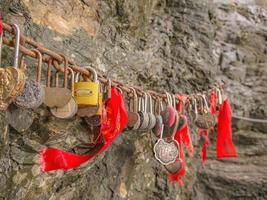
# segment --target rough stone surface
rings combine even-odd
[[[0,8],[5,21],[19,24],[24,33],[52,50],[64,53],[81,65],[91,64],[101,72],[112,78],[147,89],[162,91],[166,90],[177,93],[187,93],[201,91],[210,87],[217,81],[227,83],[226,92],[232,102],[234,114],[248,117],[267,118],[267,6],[265,0],[213,0],[173,0],[169,1],[159,0],[138,0],[134,1],[118,0],[57,0],[1,0]],[[29,130],[19,133],[7,125],[5,113],[0,114],[0,186],[0,199],[26,200],[31,199],[46,200],[71,199],[178,199],[204,199],[266,199],[267,167],[266,145],[267,147],[266,124],[252,123],[234,119],[234,140],[238,148],[239,159],[219,162],[215,158],[215,137],[209,148],[209,157],[205,168],[201,167],[198,150],[193,159],[188,159],[188,168],[184,187],[168,182],[164,168],[154,159],[152,151],[153,141],[149,132],[123,132],[116,140],[110,149],[89,163],[69,172],[58,171],[45,174],[40,172],[38,151],[45,146],[62,148],[66,150],[81,153],[76,147],[79,141],[88,141],[87,132],[78,119],[60,120],[51,116],[48,109],[44,107],[34,110],[34,122]],[[9,49],[3,48],[2,66],[12,63],[12,53]],[[28,73],[34,75],[34,61],[26,60],[29,64]],[[191,134],[196,138],[194,130]]]

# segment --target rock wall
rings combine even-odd
[[[24,33],[52,50],[64,53],[81,65],[91,64],[101,72],[126,83],[160,91],[166,90],[177,93],[187,93],[204,90],[212,86],[217,81],[224,81],[227,86],[226,93],[230,97],[235,115],[259,118],[267,118],[267,6],[264,0],[258,1],[186,0],[145,0],[128,1],[124,0],[56,0],[2,0],[0,6],[5,21],[19,24]],[[267,167],[266,145],[267,147],[266,124],[252,123],[241,120],[234,119],[234,140],[238,147],[239,158],[235,160],[217,161],[214,155],[215,135],[209,148],[209,158],[205,167],[201,167],[198,149],[194,158],[188,160],[188,169],[184,187],[169,183],[164,168],[154,159],[152,151],[153,141],[150,133],[125,131],[116,140],[110,149],[94,160],[72,171],[66,172],[61,171],[44,174],[40,172],[37,153],[43,146],[58,147],[70,151],[83,153],[75,147],[79,142],[88,140],[87,132],[78,119],[74,120],[60,120],[52,117],[44,106],[33,113],[34,123],[29,130],[19,133],[6,125],[5,113],[1,113],[0,182],[0,199],[48,199],[52,200],[63,199],[187,199],[266,199]],[[12,63],[12,54],[9,49],[3,48],[3,66]],[[34,62],[28,59],[29,64],[28,74],[34,75]],[[199,140],[193,139],[197,147]],[[196,134],[192,129],[192,137]]]

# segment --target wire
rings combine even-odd
[[[233,118],[242,120],[247,121],[259,123],[267,123],[267,119],[260,119],[252,118],[244,117],[240,116],[232,115]]]

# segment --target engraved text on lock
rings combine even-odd
[[[85,97],[89,97],[93,95],[93,91],[87,88],[88,89],[79,89],[76,91],[75,92],[75,96]]]

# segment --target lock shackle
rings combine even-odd
[[[154,113],[153,110],[154,105],[153,107],[153,101],[152,97],[150,93],[147,93],[148,97],[148,109],[149,107],[148,112],[150,112],[152,115]]]
[[[71,89],[72,97],[74,97],[74,85],[75,75],[73,69],[69,67],[66,68],[70,71],[71,77]]]
[[[206,100],[206,95],[205,94],[201,95],[201,96],[203,100],[204,106],[204,112],[209,112],[210,110],[209,106],[208,105],[207,98]]]
[[[197,117],[198,114],[197,101],[194,97],[193,99],[194,107],[194,112]]]
[[[199,106],[197,109],[198,109],[199,113],[204,113],[204,101],[203,97],[199,94],[195,96],[197,103]]]
[[[15,48],[14,46],[15,50],[14,59],[14,65],[13,63],[14,68],[18,68],[19,53],[20,41],[20,29],[18,25],[16,24],[12,24],[12,27],[15,33]]]
[[[147,104],[146,100],[147,102],[147,98],[146,94],[142,94],[144,95],[140,96],[139,100],[140,98],[140,111],[145,112],[146,112],[146,105],[147,107],[146,102]]]
[[[2,56],[2,51],[3,37],[4,32],[3,30],[0,34],[0,66],[1,68]],[[1,19],[1,14],[0,16],[0,21]]]
[[[167,102],[168,106],[173,106],[172,98],[170,94],[171,93],[165,92],[167,98]]]
[[[133,87],[129,87],[130,91],[131,90],[133,94],[133,112],[138,112],[138,104],[137,106],[138,102],[138,97],[136,91]]]
[[[147,112],[148,98],[147,92],[146,94],[144,91],[143,95],[144,94],[143,100],[144,98],[143,102],[144,100],[144,107],[143,108],[144,112]]]
[[[62,58],[63,56],[64,70],[64,88],[67,88],[68,84],[68,59],[65,55],[61,54],[59,54]]]
[[[108,79],[107,86],[108,99],[112,98],[111,97],[111,92],[112,84],[111,79]]]
[[[177,94],[178,104],[176,104],[176,98],[172,101],[174,101],[174,108],[176,108],[181,115],[184,115],[185,111],[189,106],[190,105],[191,107],[190,103],[190,100],[188,96],[187,95],[183,95]],[[193,97],[192,98],[193,100]]]
[[[25,56],[27,55],[23,54],[20,56],[19,66],[17,67],[22,70],[25,70],[26,69],[25,58]]]
[[[36,82],[39,83],[41,82],[42,64],[42,60],[43,58],[41,52],[37,49],[33,49],[32,51],[36,54],[38,61],[36,72]]]
[[[93,82],[97,82],[98,80],[98,76],[96,70],[89,66],[84,66],[83,68],[87,69],[90,73],[91,74],[92,72],[93,76]],[[80,73],[77,73],[75,78],[75,82],[78,82],[79,81]]]
[[[176,96],[175,95],[171,95],[172,99],[172,103],[174,108],[176,109]],[[184,106],[184,101],[183,104]]]
[[[77,72],[75,76],[75,80],[73,81],[78,82],[79,80],[80,72]]]
[[[55,73],[55,87],[59,87],[59,73],[62,72],[57,70]]]
[[[160,97],[156,97],[155,112],[157,115],[160,115],[161,111],[163,111],[163,109],[162,98]]]
[[[220,88],[219,87],[215,87],[215,91],[218,96],[218,104],[221,105],[222,103],[222,92]]]
[[[51,56],[48,61],[47,68],[47,74],[46,87],[50,88],[51,86],[51,65],[53,65],[53,60],[54,60]]]

